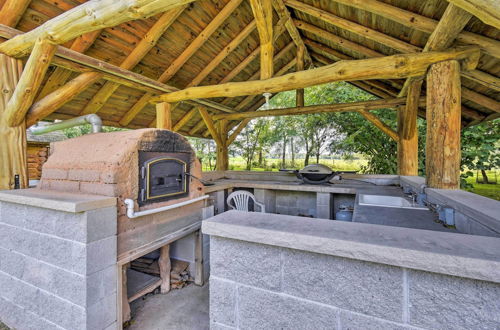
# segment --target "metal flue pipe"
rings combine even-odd
[[[87,124],[92,124],[92,133],[98,133],[102,131],[102,120],[98,115],[94,114],[89,114],[87,115],[81,116],[67,120],[62,121],[44,125],[36,126],[31,126],[29,129],[30,132],[35,135],[39,135],[76,126]]]

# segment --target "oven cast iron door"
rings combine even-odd
[[[180,198],[188,195],[189,191],[189,154],[181,153],[140,152],[139,158],[140,166],[140,187],[138,201],[140,205]]]

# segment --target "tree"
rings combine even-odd
[[[462,156],[462,171],[468,170],[463,177],[464,179],[474,174],[469,170],[476,169],[481,171],[484,183],[488,183],[489,181],[486,171],[500,167],[500,119],[487,122],[467,128],[462,131],[461,141],[462,149],[461,148]]]

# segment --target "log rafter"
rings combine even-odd
[[[26,10],[31,1],[32,0],[7,0],[4,4],[0,11],[0,23],[8,26],[15,27],[19,21]]]
[[[77,37],[85,33],[90,32],[108,27],[116,26],[122,23],[140,18],[144,19],[194,1],[195,0],[165,0],[161,1],[149,0],[101,0],[99,1],[89,1],[63,13],[21,36],[16,37],[0,44],[0,52],[13,57],[21,57],[29,54],[38,39],[46,39],[52,43],[60,45]]]
[[[273,6],[277,13],[280,19],[285,19],[285,26],[290,36],[296,45],[298,49],[304,48],[304,67],[306,67],[311,64],[312,64],[312,60],[304,44],[303,39],[295,25],[292,19],[289,11],[284,4],[283,0],[273,0]]]
[[[120,65],[120,68],[128,70],[132,70],[148,53],[157,43],[160,38],[171,25],[176,20],[186,7],[186,5],[182,5],[167,12],[162,15],[149,30],[133,50],[123,61]],[[82,115],[96,113],[101,109],[112,95],[121,85],[113,82],[106,82],[98,91],[82,110],[79,115]]]
[[[431,34],[436,28],[438,24],[438,21],[416,13],[376,0],[333,0],[336,2],[351,7],[367,11],[371,13],[401,24],[407,27]],[[479,46],[483,52],[500,59],[500,42],[494,39],[463,30],[457,37],[457,41],[467,44]]]
[[[242,0],[231,0],[215,17],[203,30],[184,50],[163,72],[158,79],[159,82],[164,83],[171,79],[180,69],[203,45],[210,37],[214,33],[242,2]],[[150,93],[147,93],[140,98],[125,114],[124,116],[129,122],[133,120],[137,114],[141,112],[144,107],[148,104],[148,102],[144,103],[145,100],[149,101],[154,95]],[[119,122],[125,122],[123,119]],[[150,125],[154,124],[153,120]]]
[[[273,76],[273,72],[274,68],[273,61],[274,48],[273,41],[273,9],[271,1],[263,0],[250,0],[251,7],[256,21],[260,40],[260,51],[261,79],[267,79]]]
[[[53,60],[52,64],[71,71],[80,73],[93,71],[103,73],[104,79],[115,82],[144,91],[155,94],[174,91],[179,89],[146,77],[142,75],[129,70],[125,70],[107,62],[91,57],[61,46],[57,46],[57,50]],[[201,105],[226,112],[234,112],[234,110],[228,107],[212,101],[206,100],[197,100],[189,103]],[[0,25],[0,37],[8,39],[25,35],[21,31],[8,27],[4,25]]]
[[[230,81],[242,71],[259,55],[260,51],[260,45],[255,49],[242,61],[225,76],[219,83],[224,83]],[[284,22],[281,18],[275,26],[273,30],[273,36],[274,42],[283,34],[284,30]],[[274,60],[279,60],[294,44],[290,43],[274,56]],[[203,119],[193,126],[193,128],[187,134],[192,135],[201,129],[204,125]],[[249,78],[250,80],[257,79],[258,75],[260,71],[257,71],[253,76]],[[221,103],[225,105],[229,104],[233,100],[227,99]],[[188,111],[184,117],[179,120],[179,122],[185,118],[189,113]],[[182,127],[182,126],[178,128],[179,131]],[[195,112],[193,115],[197,114]],[[186,121],[184,124],[188,123]]]
[[[497,85],[500,86],[500,79],[487,74],[476,69],[474,70],[464,71],[460,72],[462,76],[483,84],[488,87]],[[344,59],[352,59],[351,57],[312,40],[306,39],[305,44],[314,49],[318,49],[323,53],[327,53],[329,58],[337,61]],[[471,93],[466,93],[463,95],[464,99],[476,96],[472,101],[483,106],[488,107],[493,111],[497,108],[496,101],[488,97],[472,91]],[[352,46],[350,41],[338,37],[343,48],[353,51],[353,50],[367,57],[378,56],[384,56],[376,51],[366,51],[359,47],[361,45]],[[303,22],[297,21],[303,27],[307,27],[308,31],[321,37],[326,36],[326,33],[331,34],[331,33]],[[436,41],[431,41],[431,50],[438,50],[435,42],[442,39],[432,39]],[[405,91],[408,87],[402,86],[400,90]],[[458,24],[450,22],[451,26],[456,26]],[[405,93],[400,92],[399,96],[405,95]],[[467,15],[464,15],[463,19],[467,19]],[[476,102],[480,99],[480,103]],[[422,78],[417,77],[417,80]],[[476,80],[473,79],[477,76]]]

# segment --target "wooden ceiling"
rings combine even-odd
[[[86,35],[85,42],[71,41],[64,45],[87,55],[156,80],[162,77],[162,82],[180,89],[191,86],[216,84],[231,81],[259,80],[259,36],[248,0],[198,0],[188,5],[174,16],[170,23],[164,13],[144,20],[132,21]],[[287,0],[285,4],[315,66],[319,67],[341,59],[356,59],[421,51],[448,5],[446,0]],[[473,73],[462,75],[462,114],[464,126],[500,117],[500,30],[483,23],[473,16],[457,39],[457,45],[473,44],[480,38],[482,53],[478,67]],[[152,127],[155,122],[155,106],[140,101],[144,91],[122,85],[113,89],[106,87],[110,94],[103,98],[105,79],[100,79],[81,92],[78,96],[55,111],[46,119],[64,119],[96,111],[106,125],[133,128]],[[0,22],[23,32],[30,31],[63,12],[81,4],[85,0],[15,0],[28,2],[17,23],[10,15],[0,15]],[[275,11],[273,21],[278,34],[274,42],[275,51],[274,72],[279,75],[295,71],[297,47],[284,25],[285,21]],[[172,121],[180,133],[192,136],[207,136],[205,126],[198,112],[193,110],[193,105],[183,101],[172,112]],[[405,82],[403,80],[353,82],[353,84],[380,97],[396,97]],[[48,71],[40,93],[40,98],[79,74],[54,66]],[[263,103],[262,96],[211,99],[237,111],[252,111]],[[155,44],[137,64],[125,61],[131,52],[161,24],[167,27],[158,39],[150,42]],[[8,0],[0,0],[1,7]],[[212,114],[220,110],[209,109]]]

